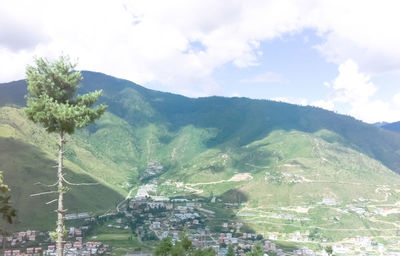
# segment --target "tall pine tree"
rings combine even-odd
[[[63,197],[67,190],[66,185],[66,181],[63,175],[63,145],[66,143],[64,135],[73,133],[75,129],[85,127],[98,118],[105,112],[107,106],[103,105],[92,107],[102,93],[102,91],[96,91],[82,95],[76,95],[79,84],[82,80],[82,76],[80,72],[75,71],[76,64],[71,63],[68,57],[62,56],[57,60],[53,62],[38,57],[35,61],[35,65],[27,67],[26,72],[28,87],[28,93],[26,97],[28,106],[25,110],[27,117],[34,122],[42,124],[48,132],[56,132],[58,135],[58,152],[57,191],[58,195],[57,224],[57,246],[58,256],[63,256],[64,240],[64,225],[63,220],[65,212],[63,205]]]

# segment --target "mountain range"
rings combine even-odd
[[[157,190],[152,192],[160,196],[176,196],[194,194],[204,197],[216,196],[221,199],[242,204],[242,220],[251,222],[250,226],[260,232],[286,231],[297,228],[280,224],[261,224],[249,216],[260,210],[271,213],[288,209],[309,209],[303,213],[316,224],[322,223],[334,213],[315,207],[325,200],[332,200],[339,205],[349,205],[360,199],[372,200],[384,200],[385,194],[377,188],[386,187],[391,194],[386,203],[395,202],[400,198],[400,134],[365,123],[354,118],[311,106],[302,106],[267,100],[217,97],[192,98],[147,89],[132,82],[95,72],[83,71],[83,79],[78,94],[100,89],[104,90],[100,102],[108,105],[108,111],[98,121],[68,137],[66,147],[66,158],[67,178],[74,182],[94,182],[98,185],[73,187],[65,200],[69,213],[88,212],[92,214],[101,214],[113,209],[127,196],[134,196],[139,186],[151,183],[157,185]],[[47,134],[43,128],[27,120],[23,111],[27,84],[22,80],[0,85],[0,169],[4,172],[5,182],[10,185],[14,204],[18,211],[19,220],[10,229],[32,228],[37,229],[50,229],[55,222],[54,205],[45,203],[54,199],[51,195],[31,197],[31,195],[49,190],[43,184],[55,183],[56,138],[54,134]],[[347,226],[364,226],[373,227],[379,224],[358,219],[352,215],[335,224],[335,229]],[[332,238],[341,239],[344,234],[338,231],[324,234]]]

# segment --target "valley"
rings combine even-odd
[[[323,254],[324,247],[331,246],[337,254],[356,255],[367,253],[398,255],[400,235],[400,134],[369,125],[350,117],[313,107],[307,107],[270,101],[238,98],[209,97],[196,99],[149,90],[131,82],[85,70],[80,94],[100,88],[105,92],[100,102],[109,105],[108,111],[95,123],[68,136],[65,153],[67,177],[72,183],[97,183],[92,186],[72,186],[66,197],[67,214],[86,213],[88,217],[81,220],[67,220],[70,227],[93,226],[82,241],[107,243],[119,256],[139,249],[149,253],[165,232],[176,238],[187,223],[191,239],[202,237],[218,251],[233,241],[248,249],[258,241],[276,253],[292,255],[295,251],[304,249],[303,255]],[[55,220],[54,205],[46,203],[54,199],[50,196],[34,197],[29,195],[47,191],[46,187],[37,184],[54,184],[55,134],[49,134],[41,127],[27,120],[23,112],[25,83],[20,81],[9,84],[0,84],[0,95],[9,92],[15,86],[14,93],[0,101],[0,169],[11,188],[13,202],[18,211],[18,221],[13,225],[4,225],[9,232],[33,230],[44,233],[53,228]],[[181,220],[174,224],[169,220],[180,216],[195,216],[189,220]],[[108,215],[103,221],[90,221]],[[152,209],[151,205],[161,205],[161,209]],[[141,212],[131,212],[137,206]]]

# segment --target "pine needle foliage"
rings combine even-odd
[[[39,58],[35,60],[35,66],[28,66],[26,71],[28,87],[28,93],[26,97],[28,106],[25,110],[27,117],[34,122],[40,123],[45,127],[48,132],[58,132],[62,131],[70,134],[74,132],[75,128],[81,128],[86,126],[102,115],[106,109],[106,105],[99,105],[92,108],[94,104],[102,94],[102,90],[98,90],[82,95],[75,95],[80,83],[82,79],[81,73],[74,70],[77,64],[72,64],[68,57],[62,56],[56,61],[50,63],[47,59]]]

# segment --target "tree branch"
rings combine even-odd
[[[84,186],[95,185],[99,185],[99,183],[74,183],[70,182],[64,178],[64,175],[62,178],[65,183],[69,185],[77,186],[86,185]]]
[[[46,191],[48,192],[43,192],[35,194],[31,194],[30,196],[33,197],[34,196],[38,196],[47,194],[58,193],[58,191]]]
[[[41,183],[42,182],[37,182],[33,184],[36,185],[41,185],[47,187],[52,187],[57,186],[58,182],[55,183],[50,185]]]
[[[48,202],[46,202],[47,205],[52,203],[58,201],[58,199],[53,199],[55,200],[52,200]]]

